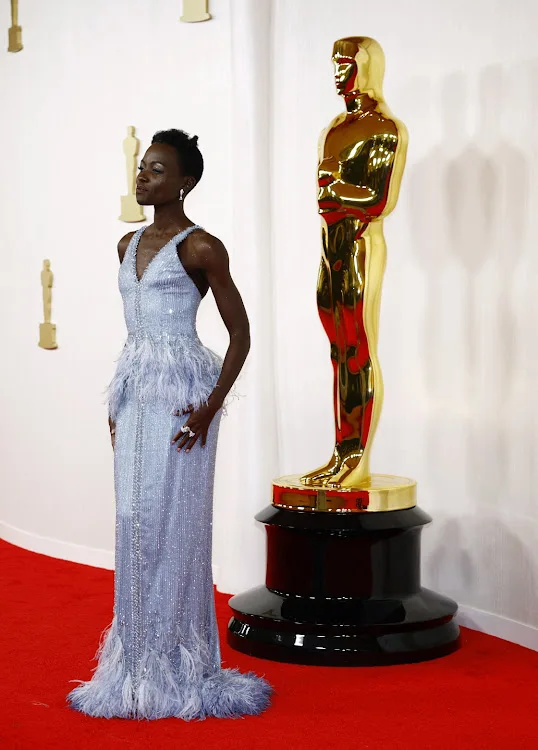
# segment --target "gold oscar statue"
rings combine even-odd
[[[334,118],[320,138],[318,160],[318,203],[322,226],[322,255],[318,278],[317,297],[319,316],[330,343],[330,353],[334,376],[334,415],[336,439],[333,454],[325,465],[303,475],[282,477],[274,483],[274,502],[280,506],[342,511],[387,510],[414,506],[417,483],[407,478],[370,474],[369,456],[383,401],[383,384],[377,350],[381,288],[386,256],[383,221],[396,205],[406,157],[407,133],[404,125],[392,115],[383,98],[382,87],[384,60],[382,49],[375,40],[364,37],[349,37],[335,42],[332,56],[337,91],[344,99],[346,111]]]
[[[12,24],[8,31],[8,52],[17,52],[23,50],[22,37],[22,27],[18,25],[18,0],[11,0],[11,20]]]
[[[121,196],[121,211],[120,220],[127,222],[140,222],[145,220],[145,216],[141,206],[137,203],[135,191],[137,160],[137,156],[139,152],[140,142],[138,138],[134,135],[135,131],[134,126],[128,126],[127,131],[127,135],[123,142],[123,149],[126,159],[127,180],[128,190],[127,196]]]
[[[206,21],[211,19],[211,15],[208,11],[208,4],[207,0],[183,0],[183,13],[180,19],[183,22],[192,23]]]
[[[39,346],[45,349],[57,349],[56,336],[56,325],[51,322],[52,290],[54,276],[50,268],[50,260],[46,259],[43,262],[43,266],[41,274],[41,279],[43,302],[43,308],[44,322],[40,324],[39,331]]]
[[[318,312],[329,341],[334,378],[335,447],[327,463],[308,473],[283,477],[273,482],[272,503],[254,516],[266,527],[267,555],[265,583],[232,597],[228,603],[233,613],[226,635],[230,647],[253,656],[293,663],[335,666],[376,666],[424,661],[454,652],[460,644],[456,601],[421,586],[420,546],[422,529],[433,519],[416,505],[416,481],[402,477],[369,473],[369,455],[382,404],[383,386],[377,352],[380,298],[386,251],[382,222],[396,204],[406,156],[407,134],[404,125],[391,114],[382,97],[384,58],[379,43],[365,36],[339,39],[332,49],[336,86],[345,103],[345,111],[332,121],[320,139],[318,159],[318,201],[322,232],[322,256],[317,285]]]

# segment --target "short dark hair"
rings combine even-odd
[[[191,136],[183,130],[175,129],[170,129],[156,132],[152,139],[152,143],[163,143],[174,147],[177,153],[180,165],[187,176],[195,177],[197,184],[202,176],[204,165],[202,156],[197,144],[199,137],[195,135]]]

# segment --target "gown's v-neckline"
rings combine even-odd
[[[192,229],[199,227],[195,224],[181,231],[168,240],[155,254],[150,260],[144,269],[139,279],[137,272],[137,254],[140,238],[149,225],[142,227],[136,239],[133,250],[133,270],[135,279],[137,284],[141,284],[150,266],[168,245],[174,241],[183,234]]]

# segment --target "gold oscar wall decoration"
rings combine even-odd
[[[180,19],[183,22],[192,23],[206,21],[211,19],[211,15],[208,11],[208,4],[207,0],[183,0],[183,14]]]
[[[50,260],[44,259],[41,274],[41,280],[43,304],[43,310],[44,322],[39,325],[39,347],[46,349],[57,349],[56,336],[56,325],[51,322],[52,290],[54,277],[50,267]]]
[[[18,0],[11,0],[11,26],[8,32],[8,52],[17,52],[23,50],[22,37],[22,27],[18,23]]]
[[[127,181],[127,195],[121,197],[121,211],[120,220],[127,222],[140,222],[145,220],[145,216],[141,206],[137,203],[135,191],[137,161],[140,145],[140,141],[135,135],[135,126],[128,126],[127,131],[127,135],[123,142],[123,149],[126,161]]]
[[[420,586],[420,539],[422,528],[433,519],[416,505],[416,480],[405,477],[370,473],[369,456],[383,401],[383,384],[378,354],[380,297],[386,257],[383,220],[396,206],[406,158],[407,130],[386,105],[382,89],[385,59],[380,45],[369,37],[342,37],[334,43],[332,59],[336,89],[346,105],[322,133],[318,153],[318,210],[321,220],[321,257],[317,286],[317,309],[326,335],[333,376],[334,449],[327,462],[307,473],[283,476],[273,482],[272,503],[254,517],[267,527],[266,583],[229,599],[233,615],[228,625],[228,643],[235,649],[254,656],[288,662],[340,666],[384,665],[420,661],[445,656],[460,647],[456,601]],[[292,374],[301,385],[301,370]],[[304,353],[308,357],[308,341],[304,341]]]

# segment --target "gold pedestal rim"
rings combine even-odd
[[[305,485],[300,480],[301,474],[284,475],[273,481],[273,505],[278,508],[301,511],[343,513],[372,512],[382,512],[407,509],[416,507],[416,481],[410,478],[386,474],[372,474],[361,486],[354,488],[336,488]]]

